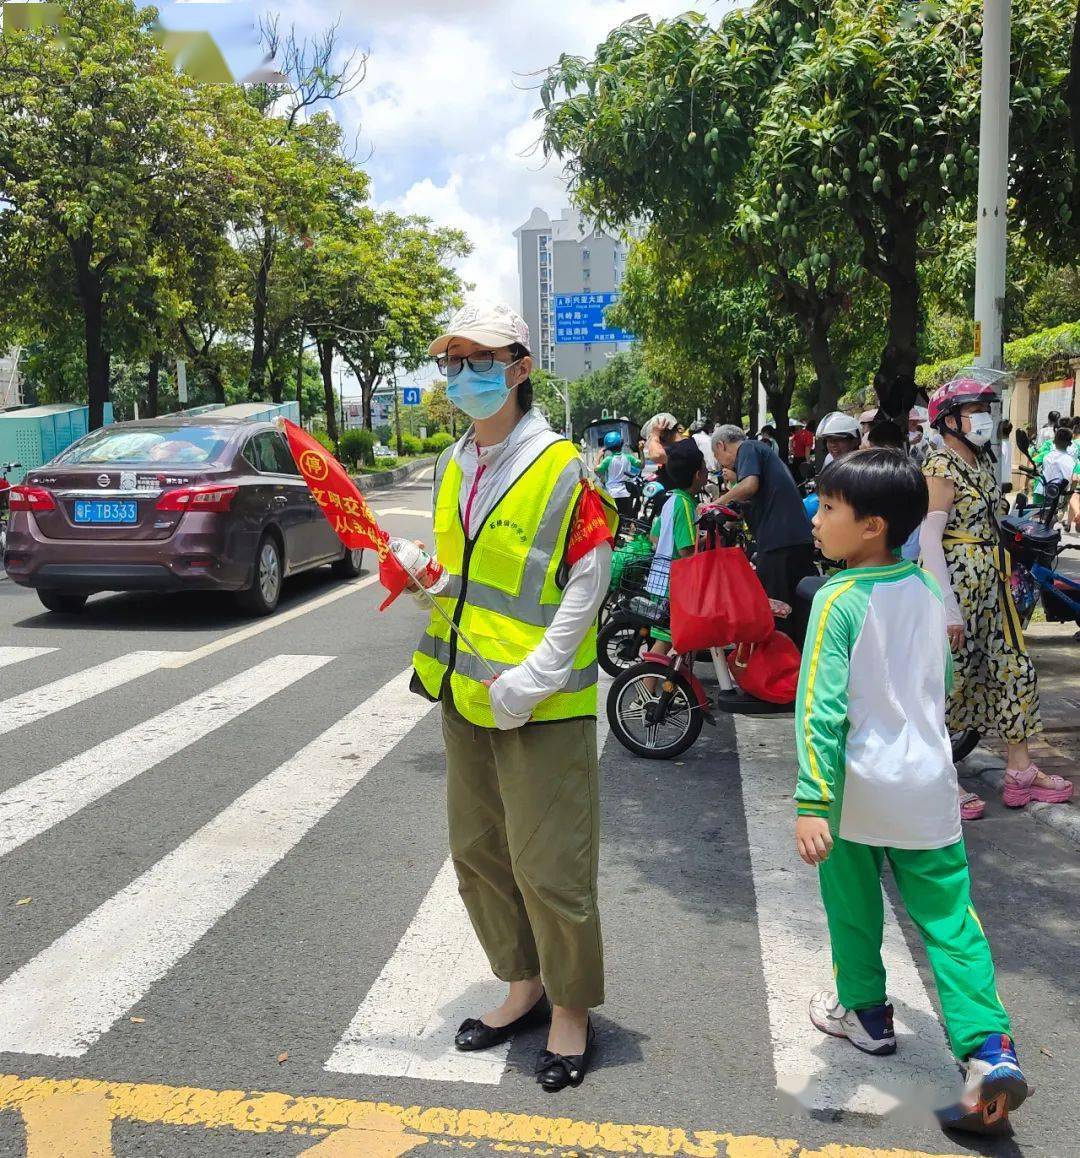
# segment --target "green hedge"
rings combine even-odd
[[[402,435],[402,449],[405,456],[415,456],[420,455],[423,451],[423,444],[421,439],[413,435],[406,433]]]
[[[374,434],[368,429],[349,429],[342,434],[340,444],[340,454],[342,461],[349,465],[370,465],[373,460]]]
[[[439,454],[454,443],[456,440],[452,435],[446,432],[437,432],[424,440],[423,445],[423,452],[430,454]]]
[[[381,457],[376,459],[373,465],[360,467],[360,474],[376,474],[385,472],[394,469],[401,464],[397,458],[393,457]]]
[[[1080,321],[1036,332],[1006,344],[1004,348],[1005,367],[1017,374],[1036,374],[1046,362],[1057,354],[1080,358]],[[916,371],[916,383],[928,390],[936,389],[963,368],[973,363],[974,353],[969,353],[963,356],[919,366]]]

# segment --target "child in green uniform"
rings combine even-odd
[[[654,520],[650,537],[655,547],[654,561],[646,581],[646,590],[657,599],[666,599],[669,593],[670,565],[673,560],[693,553],[696,542],[697,501],[694,496],[707,482],[707,471],[703,454],[694,440],[685,439],[673,443],[668,451],[667,472],[674,489],[670,491],[658,518]],[[670,652],[671,634],[663,628],[655,627],[650,631],[654,641],[653,650],[661,654]]]
[[[816,994],[809,1013],[815,1027],[872,1055],[889,1055],[897,1049],[881,951],[884,915],[879,872],[887,858],[910,917],[924,938],[950,1043],[967,1076],[960,1102],[939,1114],[945,1127],[998,1132],[1030,1092],[1016,1058],[1008,1016],[997,994],[990,948],[973,907],[945,709],[952,676],[941,592],[928,573],[896,556],[900,547],[928,512],[926,481],[908,457],[890,449],[858,451],[825,469],[819,480],[820,509],[813,521],[815,538],[827,558],[847,560],[847,568],[831,578],[815,597],[804,653],[796,709],[798,763],[796,845],[804,862],[817,866],[832,944],[836,991]]]
[[[603,442],[605,454],[596,467],[596,473],[615,502],[622,518],[632,517],[634,510],[634,503],[627,486],[627,480],[641,472],[643,463],[638,457],[623,448],[623,437],[618,431],[612,431],[605,435]]]

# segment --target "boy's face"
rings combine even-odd
[[[887,527],[885,520],[876,515],[860,520],[853,508],[839,497],[820,494],[819,507],[812,524],[815,542],[826,558],[835,561],[843,561],[860,556],[873,541],[885,534]]]
[[[699,493],[708,484],[708,470],[706,465],[702,462],[695,475],[691,488],[692,493]]]

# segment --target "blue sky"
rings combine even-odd
[[[614,26],[643,12],[657,19],[695,8],[715,20],[735,4],[729,0],[408,0],[296,0],[280,10],[282,24],[315,31],[340,18],[340,43],[369,53],[368,78],[361,88],[336,104],[334,113],[350,135],[359,134],[360,155],[373,181],[373,199],[379,207],[426,215],[437,223],[464,229],[475,249],[461,264],[461,275],[476,286],[475,294],[519,305],[514,229],[527,220],[534,205],[555,213],[567,202],[558,167],[546,164],[534,147],[540,130],[532,115],[539,104],[536,74],[565,53],[589,55]]]

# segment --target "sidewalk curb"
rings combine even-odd
[[[419,459],[394,469],[376,474],[351,476],[361,493],[365,494],[397,485],[407,479],[414,473],[437,462],[437,457]]]
[[[1052,804],[1041,802],[1033,802],[1016,811],[1024,812],[1036,822],[1053,830],[1080,847],[1080,813],[1069,804]],[[958,769],[961,775],[973,775],[1000,792],[1004,786],[1005,774],[1005,763],[1000,757],[980,746]]]

